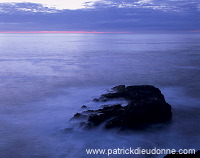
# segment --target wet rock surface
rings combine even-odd
[[[166,122],[170,120],[172,116],[171,107],[165,100],[163,95],[159,89],[153,86],[148,85],[130,86],[121,85],[114,87],[106,94],[102,94],[99,98],[95,98],[93,101],[102,103],[102,108],[95,110],[87,110],[80,113],[75,114],[72,119],[82,119],[80,126],[88,129],[96,127],[101,125],[107,129],[115,128],[126,129],[137,129],[144,128],[152,124],[162,123]],[[122,104],[104,105],[108,101],[116,100],[114,99],[124,99],[129,103],[125,106],[120,105]]]

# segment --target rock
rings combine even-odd
[[[86,107],[88,106],[84,105],[80,108],[88,108]]]
[[[96,126],[102,123],[107,120],[113,116],[116,116],[121,113],[120,111],[122,108],[123,107],[119,104],[115,105],[114,105],[110,107],[105,107],[102,109],[97,110],[96,109],[95,114],[93,114],[89,115],[88,122],[91,122],[93,126]]]
[[[90,110],[82,112],[82,113],[87,115],[84,126],[90,128],[98,126],[104,123],[104,127],[107,129],[113,128],[130,129],[144,128],[152,124],[168,122],[172,116],[171,107],[168,103],[167,104],[163,95],[159,89],[149,85],[131,86],[120,85],[112,88],[109,93],[103,94],[97,99],[93,100],[95,101],[104,102],[109,101],[114,99],[118,99],[122,98],[128,101],[128,106],[122,106],[119,104],[108,106],[104,106],[103,108],[96,110]],[[81,114],[76,114],[76,117],[74,114],[74,118],[82,117]]]
[[[99,102],[99,99],[95,98],[92,100],[95,102]]]
[[[200,158],[200,150],[199,150],[194,154],[181,154],[177,152],[176,154],[169,154],[163,157],[166,158]]]
[[[119,85],[114,87],[110,90],[118,91],[116,92],[124,91],[126,87],[124,86],[126,85]]]
[[[196,157],[196,158],[200,158],[200,150],[199,150],[195,153]]]
[[[109,105],[101,105],[100,107],[102,108],[111,106]]]
[[[87,116],[81,113],[76,113],[72,119],[82,119],[87,117]]]

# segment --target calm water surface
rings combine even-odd
[[[0,34],[0,136],[0,157],[5,158],[84,158],[95,157],[94,155],[86,155],[85,149],[90,148],[135,148],[139,147],[144,148],[173,148],[177,149],[184,148],[200,149],[200,104],[200,34],[158,34]],[[71,133],[64,132],[64,128],[74,126],[67,121],[77,112],[82,110],[80,107],[84,104],[92,108],[98,106],[90,101],[95,97],[97,97],[108,89],[119,84],[133,85],[144,84],[150,84],[160,88],[166,98],[166,101],[172,105],[173,109],[173,119],[171,123],[164,126],[155,127],[144,131],[133,131],[126,133],[119,133],[116,131],[104,131],[100,129],[89,131],[83,131],[77,128]],[[159,155],[144,155],[141,157],[164,157]],[[117,158],[131,157],[123,155],[113,155]],[[132,157],[140,158],[142,155],[133,155]],[[108,157],[105,155],[98,155],[97,157]]]

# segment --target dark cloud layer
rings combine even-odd
[[[126,0],[118,2],[111,0],[105,0],[100,2],[95,3],[93,7],[89,9],[69,10],[57,10],[45,7],[39,4],[28,3],[6,4],[1,4],[0,6],[1,10],[0,15],[0,31],[38,31],[43,30],[52,31],[56,30],[57,31],[67,30],[68,31],[72,30],[74,31],[78,30],[87,31],[119,31],[140,32],[151,31],[149,32],[161,31],[159,32],[171,31],[175,32],[180,31],[185,31],[200,30],[200,19],[199,15],[200,11],[200,5],[199,0],[192,0],[188,1],[184,0],[139,0]]]

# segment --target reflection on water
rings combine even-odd
[[[182,35],[154,35],[114,34],[110,35],[100,34],[8,34],[0,34],[0,112],[1,118],[0,122],[1,126],[0,133],[1,138],[0,145],[0,157],[11,158],[41,157],[46,158],[63,157],[92,157],[85,154],[85,148],[116,148],[120,147],[167,148],[198,148],[200,140],[199,136],[200,130],[198,123],[200,120],[199,110],[200,87],[199,82],[200,78],[199,69],[200,68],[199,57],[200,46],[198,42],[200,40],[200,36],[192,34]],[[92,131],[82,131],[78,129],[71,133],[66,133],[62,130],[71,125],[68,121],[80,108],[84,104],[92,105],[91,100],[113,86],[119,84],[133,85],[136,84],[149,84],[154,85],[160,88],[166,97],[166,99],[173,107],[173,119],[171,123],[165,126],[157,127],[145,131],[122,133],[120,134],[115,131],[109,131],[105,132],[100,129]]]

